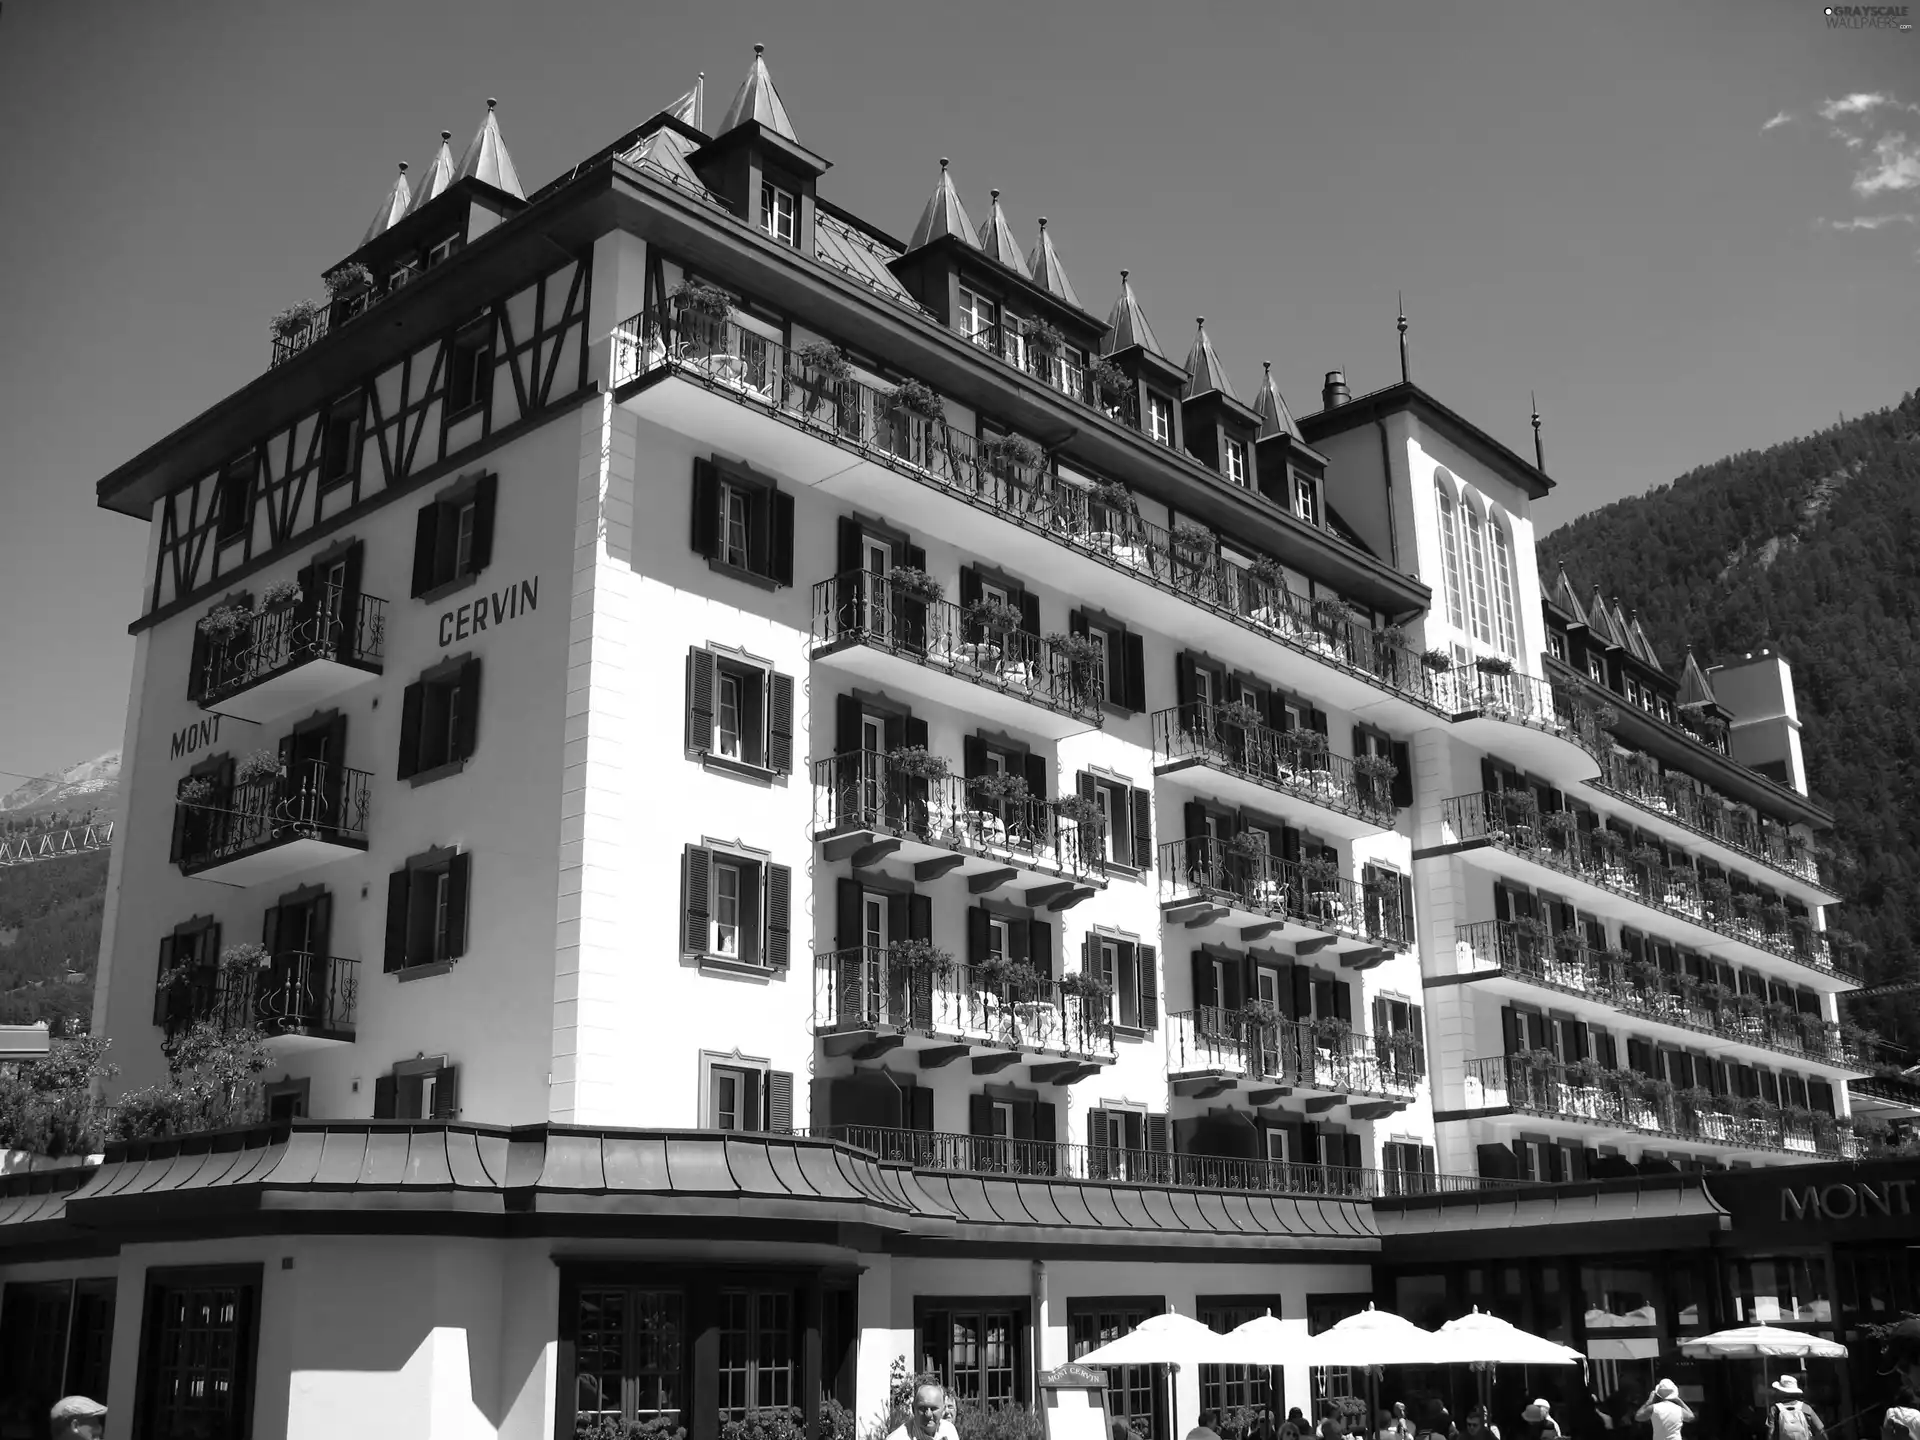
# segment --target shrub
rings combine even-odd
[[[1124,370],[1109,360],[1101,359],[1092,366],[1092,380],[1101,405],[1118,408],[1133,393],[1134,383]]]
[[[237,604],[219,606],[209,611],[198,623],[198,628],[212,640],[219,642],[229,641],[240,633],[251,621],[252,612],[246,608]]]
[[[264,1115],[264,1095],[258,1078],[270,1065],[262,1033],[250,1027],[224,1027],[212,1020],[202,1020],[166,1040],[162,1047],[169,1070],[169,1082],[126,1094],[112,1115],[111,1134],[114,1139],[139,1139],[256,1124]]]
[[[291,578],[273,582],[265,587],[261,596],[261,608],[271,608],[296,602],[301,599],[302,593],[299,583]]]
[[[1002,1402],[994,1404],[970,1403],[959,1406],[956,1412],[955,1424],[961,1440],[1045,1440],[1045,1425],[1039,1414],[1015,1403]]]
[[[990,802],[1021,804],[1031,800],[1031,791],[1023,775],[1004,772],[995,772],[972,777],[967,783],[975,796]]]
[[[1450,654],[1443,649],[1433,648],[1423,651],[1420,657],[1422,664],[1427,668],[1437,673],[1450,672],[1453,663]]]
[[[222,970],[243,972],[265,968],[270,962],[271,956],[265,946],[256,942],[244,942],[224,947],[219,958],[219,965]]]
[[[891,942],[887,949],[887,957],[890,964],[943,977],[953,972],[955,962],[951,953],[922,938]]]
[[[886,581],[894,593],[905,598],[923,603],[929,603],[943,599],[943,587],[938,580],[916,567],[894,566],[887,572]]]
[[[288,339],[311,328],[323,308],[311,299],[303,299],[275,315],[270,322],[270,331],[276,338]]]
[[[814,341],[801,347],[794,353],[805,369],[819,376],[822,381],[838,384],[851,379],[853,372],[848,358],[838,346],[822,341]]]
[[[946,413],[943,400],[933,389],[921,381],[910,379],[903,382],[884,397],[884,406],[888,411],[903,412],[928,421],[939,421],[945,419]]]
[[[240,785],[279,775],[280,764],[277,752],[263,749],[248,754],[237,764],[234,781]]]
[[[1071,821],[1079,827],[1091,828],[1099,825],[1104,817],[1097,802],[1075,793],[1058,801],[1055,808],[1060,819]]]
[[[18,1149],[53,1158],[92,1154],[100,1148],[111,1111],[98,1097],[99,1088],[119,1073],[106,1059],[109,1039],[81,1036],[53,1042],[46,1060],[0,1069],[0,1149]]]
[[[991,436],[980,441],[977,447],[977,454],[981,462],[993,470],[1001,470],[1010,467],[1031,470],[1039,468],[1044,458],[1044,453],[1038,444],[1024,436],[1009,434]]]
[[[1510,661],[1501,657],[1481,656],[1474,661],[1475,667],[1480,673],[1490,676],[1507,676],[1513,674],[1513,667]]]
[[[1002,634],[1019,629],[1021,622],[1021,612],[1013,606],[1001,601],[984,599],[971,602],[964,608],[963,617],[967,624],[981,627],[989,632]]]
[[[724,289],[702,281],[683,279],[670,294],[670,299],[681,311],[709,320],[726,320],[732,315],[732,299]]]
[[[371,287],[374,279],[371,270],[362,263],[349,261],[326,273],[323,280],[330,297],[336,299],[347,293]]]
[[[1104,998],[1112,994],[1112,985],[1103,975],[1082,971],[1075,971],[1063,975],[1058,983],[1063,994],[1077,996]]]
[[[932,752],[923,746],[898,747],[887,754],[889,765],[903,774],[914,778],[931,779],[945,779],[950,773],[950,766],[945,757]]]
[[[1397,774],[1397,768],[1389,757],[1373,754],[1365,754],[1355,758],[1354,769],[1356,774],[1369,779],[1389,779]]]

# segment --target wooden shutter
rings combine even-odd
[[[1413,772],[1410,745],[1404,742],[1393,741],[1389,746],[1390,757],[1396,769],[1391,783],[1390,802],[1397,808],[1405,808],[1413,805]]]
[[[1195,703],[1198,687],[1196,658],[1191,651],[1183,651],[1176,657],[1176,691],[1177,703],[1183,707]]]
[[[695,552],[712,560],[720,555],[720,483],[717,469],[710,460],[695,459],[693,466],[691,547]]]
[[[1513,1005],[1504,1005],[1501,1010],[1501,1017],[1504,1054],[1510,1056],[1519,1053],[1526,1048],[1524,1033],[1519,1014]]]
[[[373,1119],[393,1119],[398,1117],[397,1092],[397,1082],[395,1077],[390,1074],[376,1077],[374,1085]]]
[[[498,476],[490,471],[478,477],[474,497],[474,520],[467,574],[477,574],[490,564],[495,522],[498,482]]]
[[[1146,1148],[1149,1152],[1163,1154],[1170,1151],[1168,1117],[1164,1112],[1148,1112],[1144,1129]]]
[[[861,912],[863,889],[857,880],[841,876],[836,882],[836,948],[844,950],[863,944]]]
[[[790,1134],[793,1130],[793,1076],[791,1072],[779,1071],[769,1071],[767,1075],[767,1129],[776,1134]]]
[[[416,533],[412,567],[411,598],[418,598],[437,587],[437,528],[441,514],[441,507],[436,503],[428,503],[421,508],[416,519]]]
[[[1349,1169],[1363,1169],[1365,1159],[1362,1150],[1361,1137],[1356,1133],[1350,1133],[1341,1137],[1343,1142],[1343,1163]]]
[[[1370,1005],[1373,1036],[1376,1042],[1384,1040],[1391,1032],[1386,1006],[1385,996],[1375,996]]]
[[[1156,946],[1142,944],[1134,947],[1138,972],[1139,1022],[1142,1029],[1155,1030],[1159,1021],[1159,1009]]]
[[[978,966],[984,963],[989,951],[989,915],[982,905],[975,905],[967,911],[967,934],[968,948],[967,963],[972,966]]]
[[[1057,1114],[1056,1105],[1050,1101],[1036,1101],[1033,1107],[1032,1137],[1035,1142],[1051,1144],[1057,1141]]]
[[[417,773],[425,690],[424,682],[417,681],[404,689],[403,694],[397,774],[397,778],[406,779]]]
[[[170,988],[162,986],[160,977],[165,976],[175,963],[176,945],[176,935],[166,935],[160,942],[159,958],[156,972],[153,1023],[157,1026],[165,1025],[168,1019]]]
[[[837,559],[836,574],[843,575],[863,569],[863,531],[858,522],[851,517],[842,515],[837,522]]]
[[[1148,790],[1136,788],[1130,791],[1132,830],[1132,856],[1135,867],[1143,871],[1153,869],[1154,863],[1151,810],[1151,795]]]
[[[408,962],[407,947],[409,902],[411,872],[404,867],[390,874],[387,902],[387,913],[383,965],[383,972],[390,973],[404,969]]]
[[[462,664],[456,684],[460,699],[457,727],[453,739],[455,753],[448,757],[449,761],[464,760],[474,755],[477,745],[477,720],[480,707],[480,689],[481,661],[473,657]]]
[[[468,908],[470,901],[470,852],[462,852],[453,856],[448,864],[449,888],[445,942],[446,953],[449,959],[456,959],[464,955],[468,928]]]
[[[928,1087],[916,1085],[906,1092],[908,1126],[918,1133],[932,1133],[934,1128],[933,1101],[933,1090]]]
[[[429,1118],[440,1120],[450,1120],[456,1118],[459,1112],[458,1079],[458,1066],[442,1066],[435,1074],[436,1085],[433,1112]]]
[[[268,906],[263,915],[262,934],[262,944],[269,954],[278,953],[278,935],[281,909],[279,905]]]
[[[1045,800],[1048,796],[1049,767],[1044,756],[1030,752],[1024,758],[1024,771],[1030,792],[1035,800]]]
[[[710,753],[713,725],[713,692],[715,673],[712,653],[704,648],[692,647],[689,651],[687,666],[687,700],[685,749],[701,753]]]
[[[1146,710],[1143,636],[1128,630],[1119,636],[1123,657],[1121,683],[1122,705],[1138,714]]]
[[[769,863],[766,867],[766,927],[765,954],[767,964],[771,969],[786,970],[790,965],[790,866]]]
[[[908,896],[907,913],[907,938],[930,941],[932,937],[932,916],[931,895],[915,893]]]
[[[779,774],[790,774],[793,767],[793,677],[773,671],[769,677],[769,737],[768,754],[769,768]]]
[[[1351,981],[1335,976],[1332,983],[1332,989],[1335,1017],[1351,1024],[1352,1018],[1352,986]]]
[[[1291,1020],[1304,1021],[1312,1019],[1312,985],[1315,973],[1313,967],[1302,964],[1294,967],[1291,973]]]
[[[964,778],[971,779],[987,773],[985,742],[977,735],[968,735],[963,737],[963,766]]]
[[[1197,844],[1207,835],[1206,823],[1207,809],[1203,802],[1195,801],[1186,801],[1183,806],[1183,815],[1186,837]]]
[[[1036,1101],[1016,1098],[1011,1107],[1011,1130],[1013,1140],[1030,1141],[1035,1138],[1035,1119]]]
[[[1090,1149],[1101,1149],[1107,1145],[1106,1111],[1099,1107],[1091,1107],[1087,1113],[1087,1122],[1086,1143]]]
[[[770,518],[771,525],[769,578],[781,585],[791,586],[793,581],[794,533],[794,501],[790,494],[776,490],[771,495]]]
[[[1040,635],[1039,610],[1038,595],[1032,592],[1023,590],[1018,595],[1018,607],[1021,617],[1020,627],[1023,632],[1036,637]]]
[[[1007,941],[1010,953],[1007,957],[1010,961],[1017,963],[1030,963],[1031,922],[1023,923],[1016,919],[1009,918],[1006,925]]]
[[[976,1094],[969,1097],[969,1132],[975,1136],[986,1136],[992,1134],[992,1101],[984,1094]]]
[[[683,860],[683,954],[703,954],[708,947],[709,898],[711,851],[704,847],[689,844],[685,848]]]
[[[1057,978],[1054,963],[1053,929],[1049,921],[1038,918],[1028,920],[1028,963],[1045,978]]]
[[[1223,1003],[1223,998],[1218,994],[1217,978],[1211,957],[1196,949],[1191,958],[1193,998],[1194,1008],[1217,1007]]]

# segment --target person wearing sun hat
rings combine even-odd
[[[1562,1431],[1551,1414],[1549,1402],[1541,1398],[1537,1398],[1522,1410],[1521,1417],[1523,1424],[1522,1434],[1529,1440],[1561,1440]]]
[[[1680,1397],[1678,1388],[1671,1379],[1662,1379],[1657,1384],[1647,1400],[1634,1415],[1635,1421],[1652,1423],[1652,1440],[1680,1440],[1683,1424],[1696,1418],[1694,1413]]]
[[[1769,1410],[1767,1426],[1767,1440],[1812,1440],[1825,1434],[1823,1423],[1806,1401],[1796,1376],[1787,1373],[1776,1380],[1770,1388],[1775,1400]]]
[[[101,1440],[105,1427],[106,1406],[86,1396],[74,1395],[60,1399],[52,1408],[50,1418],[50,1440]]]

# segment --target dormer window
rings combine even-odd
[[[991,348],[999,318],[999,309],[995,302],[963,286],[959,290],[959,327],[962,333],[984,348]]]
[[[1170,400],[1160,394],[1148,392],[1148,434],[1155,443],[1171,446],[1172,442],[1172,406]]]
[[[1225,441],[1224,462],[1224,474],[1231,483],[1243,487],[1248,483],[1247,452],[1245,442],[1230,438]]]
[[[780,243],[797,249],[799,204],[794,193],[768,182],[762,182],[760,224],[764,233]]]
[[[389,293],[402,288],[419,274],[419,268],[410,262],[396,268],[390,276],[386,287]]]
[[[424,264],[424,268],[431,268],[449,259],[459,242],[460,237],[457,233],[447,237],[429,249]]]
[[[1317,485],[1311,477],[1295,469],[1291,474],[1292,513],[1308,524],[1318,527],[1320,523]]]

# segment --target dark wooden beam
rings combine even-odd
[[[963,1044],[928,1048],[919,1052],[919,1064],[921,1069],[928,1070],[939,1069],[955,1061],[966,1058],[971,1053],[971,1046]]]
[[[1297,956],[1306,956],[1314,954],[1336,943],[1337,937],[1333,935],[1321,935],[1302,940],[1296,943],[1295,952]]]
[[[1203,928],[1227,917],[1231,913],[1226,907],[1215,907],[1204,911],[1196,916],[1185,921],[1185,927],[1189,929]]]
[[[967,878],[969,893],[976,895],[986,894],[1017,878],[1018,872],[1011,868],[999,868],[972,875]]]
[[[847,858],[872,843],[875,837],[871,830],[864,830],[830,838],[822,843],[822,855],[827,861],[834,862]]]
[[[973,1072],[978,1075],[988,1075],[997,1073],[1019,1062],[1020,1054],[1016,1051],[974,1056],[971,1063]]]
[[[870,1043],[877,1034],[872,1029],[837,1033],[823,1037],[822,1048],[828,1056],[843,1056],[852,1054]]]
[[[1030,888],[1024,893],[1024,903],[1030,908],[1041,908],[1057,898],[1070,893],[1075,887],[1072,882],[1058,882]]]
[[[852,858],[853,866],[862,868],[874,865],[901,848],[902,841],[895,837],[883,837],[876,839],[856,852]]]
[[[1250,943],[1283,932],[1286,927],[1286,921],[1274,921],[1242,927],[1240,936],[1243,943]]]
[[[1094,888],[1085,886],[1072,886],[1066,894],[1057,897],[1045,907],[1052,913],[1058,913],[1074,907],[1095,894]]]
[[[876,1035],[866,1044],[852,1051],[852,1058],[857,1061],[876,1059],[883,1055],[904,1045],[906,1038],[902,1033]]]
[[[1350,1116],[1356,1120],[1371,1120],[1380,1118],[1406,1108],[1408,1102],[1390,1099],[1360,1103],[1354,1103],[1350,1108]]]
[[[1309,1113],[1322,1113],[1330,1110],[1346,1102],[1346,1095],[1311,1096],[1305,1100],[1305,1110]]]
[[[1189,914],[1214,908],[1209,900],[1191,898],[1167,903],[1163,905],[1163,921],[1176,922],[1183,920]]]
[[[966,857],[960,853],[940,856],[916,863],[913,872],[916,882],[925,883],[938,879],[963,865]]]
[[[1172,1081],[1171,1086],[1174,1095],[1204,1099],[1218,1095],[1235,1086],[1235,1078],[1213,1075],[1184,1076]]]
[[[1283,1086],[1249,1091],[1248,1097],[1250,1104],[1257,1108],[1273,1104],[1280,1099],[1292,1094],[1292,1088]]]
[[[1032,1066],[1030,1073],[1037,1084],[1061,1085],[1070,1084],[1089,1075],[1097,1073],[1098,1067],[1090,1066],[1078,1061],[1063,1061]]]
[[[1339,957],[1339,963],[1344,968],[1363,970],[1373,968],[1383,962],[1390,952],[1380,947],[1368,947],[1342,953]]]

